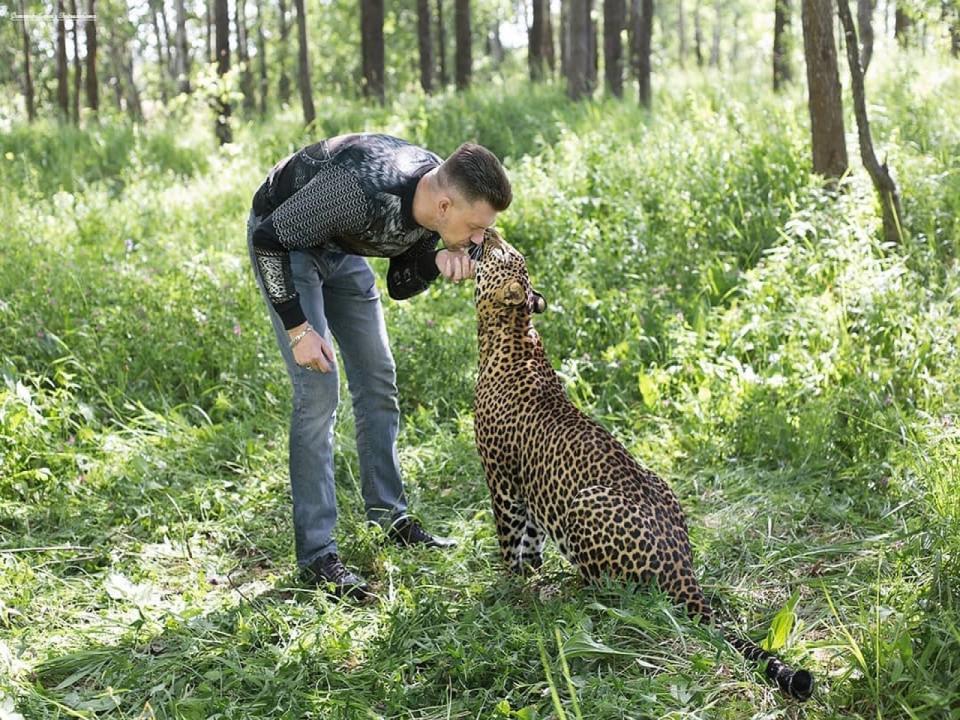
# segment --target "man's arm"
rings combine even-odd
[[[369,222],[367,199],[356,176],[347,169],[330,163],[318,172],[306,185],[283,202],[255,228],[252,240],[254,250],[256,270],[262,280],[270,301],[288,330],[304,323],[305,319],[293,282],[289,256],[289,250],[321,246],[338,236],[360,234]]]
[[[397,300],[407,299],[424,291],[441,274],[436,262],[437,250],[436,251],[437,236],[433,232],[419,241],[404,253],[391,259],[387,275],[387,286],[390,297]]]

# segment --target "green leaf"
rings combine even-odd
[[[785,646],[797,616],[794,611],[799,598],[799,592],[795,592],[784,607],[775,615],[771,623],[767,636],[761,644],[762,648],[770,652],[774,652]]]

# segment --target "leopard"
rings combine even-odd
[[[545,311],[548,302],[531,284],[524,257],[493,229],[485,234],[476,262],[475,297],[478,339],[478,365],[474,402],[474,435],[490,496],[501,558],[509,571],[523,575],[541,570],[545,543],[548,536],[588,584],[609,580],[631,582],[638,588],[653,582],[694,620],[713,628],[787,696],[802,702],[812,695],[815,680],[809,670],[795,670],[774,654],[763,649],[721,621],[706,598],[695,572],[686,519],[676,494],[666,482],[634,458],[614,435],[572,403],[562,380],[550,362],[531,318]]]

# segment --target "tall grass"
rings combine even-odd
[[[271,163],[310,139],[291,112],[238,128],[236,145],[215,152],[207,126],[181,117],[141,130],[111,123],[81,131],[42,126],[0,137],[0,196],[9,218],[0,246],[0,691],[26,718],[447,717],[950,717],[958,708],[960,507],[958,417],[960,325],[960,185],[960,71],[928,70],[877,66],[870,89],[877,136],[904,189],[908,240],[901,248],[882,245],[872,191],[864,173],[856,169],[838,194],[826,193],[810,173],[801,90],[775,98],[756,83],[713,84],[691,76],[658,97],[653,114],[610,100],[570,107],[558,89],[511,85],[421,101],[413,95],[384,110],[324,101],[316,135],[375,128],[405,135],[446,154],[470,136],[506,157],[517,200],[502,217],[503,232],[526,253],[535,284],[551,304],[536,324],[572,398],[674,485],[687,509],[699,570],[710,596],[758,641],[779,609],[797,593],[796,621],[782,654],[817,674],[821,689],[809,706],[791,711],[730,649],[678,615],[661,594],[609,586],[584,589],[553,551],[541,576],[521,581],[502,574],[481,470],[472,445],[472,385],[476,359],[471,288],[440,284],[411,302],[384,301],[402,392],[401,460],[413,506],[430,527],[451,532],[460,542],[451,554],[398,551],[361,519],[352,415],[346,406],[337,427],[341,550],[374,584],[380,602],[366,606],[337,605],[298,584],[293,568],[285,446],[289,389],[245,258],[243,222],[250,196]]]

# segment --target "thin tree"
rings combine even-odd
[[[590,7],[589,0],[569,0],[569,30],[567,54],[567,95],[574,100],[579,100],[589,96],[588,71],[589,53]]]
[[[164,0],[157,0],[158,7],[162,23],[164,38],[164,55],[166,63],[166,68],[168,75],[173,76],[175,72],[175,66],[171,49],[173,43],[169,25],[167,19]]]
[[[24,63],[24,75],[23,90],[28,121],[33,122],[36,117],[36,113],[34,101],[34,87],[31,69],[30,56],[30,40],[26,22],[25,0],[20,0],[20,7],[23,49]]]
[[[844,132],[841,91],[838,70],[833,24],[832,0],[802,0],[801,13],[808,85],[808,106],[811,122],[813,171],[828,178],[838,178],[846,172],[848,163]]]
[[[297,18],[298,34],[298,58],[299,74],[298,79],[305,126],[309,126],[314,122],[316,115],[312,95],[306,23],[304,0],[294,0]]]
[[[703,38],[700,8],[700,0],[696,1],[694,13],[694,28],[695,54],[698,67],[703,67],[703,50],[702,52]]]
[[[860,43],[860,62],[864,75],[867,72],[873,53],[874,36],[872,24],[872,18],[875,4],[875,0],[857,0],[857,9]]]
[[[230,123],[231,107],[224,78],[230,70],[229,21],[229,10],[227,0],[214,0],[215,36],[217,64],[217,73],[220,80],[217,97],[214,104],[217,113],[216,130],[216,135],[221,145],[232,142],[232,131]]]
[[[449,81],[446,59],[447,55],[446,48],[446,36],[443,18],[443,0],[436,0],[437,16],[437,26],[439,73],[439,78],[441,87],[446,87]]]
[[[791,15],[790,0],[775,0],[774,40],[773,45],[773,87],[776,92],[792,79],[792,69],[790,61],[790,37]]]
[[[551,75],[556,71],[556,59],[554,45],[554,33],[552,17],[550,10],[550,2],[547,0],[547,11],[545,15],[543,45],[544,58],[546,62],[546,68]]]
[[[82,65],[80,57],[79,44],[79,19],[76,0],[70,0],[72,20],[72,37],[74,66],[73,85],[74,87],[72,109],[72,118],[74,123],[79,125],[80,117],[80,95],[82,80]]]
[[[190,93],[190,61],[186,30],[186,12],[184,0],[176,0],[177,21],[175,41],[176,45],[176,75],[178,86],[178,92],[182,94]]]
[[[253,75],[249,60],[250,58],[249,52],[248,29],[246,19],[246,0],[235,0],[234,6],[235,12],[235,26],[237,38],[237,56],[240,69],[240,87],[243,107],[246,112],[251,112],[256,106]]]
[[[434,60],[431,28],[432,22],[429,0],[417,0],[418,26],[418,42],[420,81],[423,91],[428,94],[433,93]]]
[[[896,7],[895,14],[894,36],[898,43],[903,47],[908,47],[910,43],[909,40],[909,33],[910,29],[913,24],[913,18],[909,9],[905,6],[903,2],[898,2]]]
[[[639,102],[646,108],[651,107],[651,51],[653,12],[653,0],[642,0],[634,3],[635,12],[632,24],[634,35],[634,68],[638,80]]]
[[[874,150],[866,107],[863,74],[859,62],[857,37],[847,0],[838,0],[838,11],[845,35],[848,61],[851,74],[851,84],[854,103],[854,112],[858,129],[858,137],[861,157],[864,165],[870,175],[881,204],[884,234],[886,241],[900,243],[903,239],[902,208],[898,189],[889,172],[887,164],[879,162]]]
[[[680,68],[684,67],[688,49],[687,46],[687,39],[685,15],[683,1],[679,0],[678,5],[678,19],[677,23],[678,39],[678,61]]]
[[[86,96],[88,108],[96,114],[99,110],[99,89],[97,75],[97,58],[98,40],[96,22],[93,20],[96,8],[95,4],[96,0],[89,0],[88,13],[91,19],[85,23],[86,39]]]
[[[261,116],[266,115],[268,91],[268,76],[266,58],[266,46],[264,29],[263,10],[262,8],[263,0],[256,0],[257,18],[257,45],[259,72],[260,80],[259,85],[260,103],[259,107]]]
[[[204,0],[205,7],[206,49],[206,62],[208,63],[216,61],[213,50],[213,18],[212,3],[216,0]]]
[[[593,17],[593,0],[587,0],[588,6],[588,51],[587,80],[588,88],[591,93],[597,87],[598,81],[599,60],[598,25],[597,21]]]
[[[56,37],[57,83],[57,91],[58,107],[61,119],[69,119],[69,96],[67,75],[68,71],[67,63],[65,13],[63,0],[57,0]]]
[[[384,0],[360,0],[361,10],[361,42],[363,73],[363,93],[365,97],[376,99],[381,104],[385,104],[385,96],[384,77],[385,71],[383,22],[384,24]]]
[[[713,32],[711,49],[709,63],[711,67],[720,67],[720,45],[722,30],[722,10],[720,0],[715,0],[714,6],[715,14],[715,20],[713,28]]]
[[[158,62],[158,79],[161,98],[165,105],[167,101],[166,80],[166,72],[165,67],[166,61],[166,57],[164,53],[164,45],[162,39],[158,8],[159,0],[155,0],[150,3],[150,7],[152,15],[152,21],[155,34]]]
[[[532,21],[528,33],[528,66],[530,79],[535,82],[542,81],[545,76],[546,52],[546,31],[549,14],[549,0],[532,0]]]
[[[955,0],[942,0],[942,5],[941,10],[942,18],[948,25],[950,38],[951,54],[953,58],[960,58],[960,3]]]
[[[287,70],[287,64],[289,41],[289,24],[287,20],[287,10],[285,0],[278,0],[279,22],[280,35],[278,49],[278,57],[280,68],[280,75],[278,85],[279,98],[282,104],[289,103],[291,91],[290,84],[290,79]]]
[[[624,67],[623,46],[621,39],[621,34],[626,24],[626,5],[625,0],[604,0],[604,21],[603,25],[604,41],[604,64],[606,85],[610,93],[616,97],[623,97],[623,71]]]
[[[469,87],[472,73],[471,15],[470,0],[455,0],[455,39],[456,43],[455,66],[455,82],[458,90],[463,90]]]
[[[560,44],[560,75],[566,80],[569,76],[569,55],[570,33],[570,4],[571,0],[560,0],[560,32],[559,36]]]

